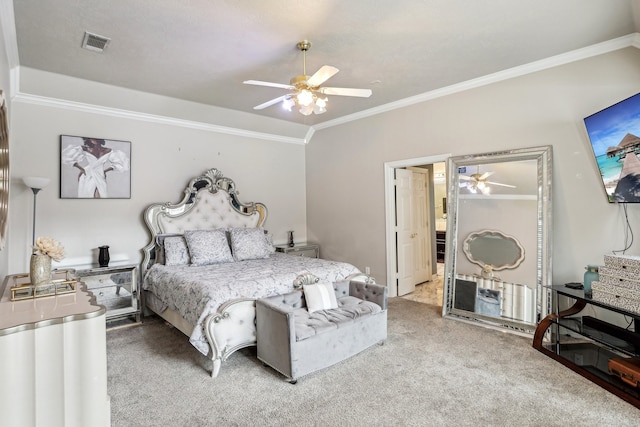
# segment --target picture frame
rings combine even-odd
[[[65,199],[131,199],[131,142],[111,139],[66,135],[60,135],[60,198]]]

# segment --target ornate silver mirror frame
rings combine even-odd
[[[0,90],[0,250],[4,249],[8,225],[9,184],[9,143],[7,109],[3,91]]]
[[[549,314],[551,307],[551,295],[548,288],[551,284],[551,241],[552,219],[551,202],[552,146],[544,146],[505,151],[452,157],[447,160],[448,198],[443,313],[444,317],[473,322],[490,328],[507,329],[516,333],[532,335],[539,320]],[[482,268],[483,264],[475,254],[466,260],[464,238],[475,233],[480,235],[488,231],[512,237],[523,251],[511,265],[493,269],[503,269],[505,277],[499,278],[476,271],[470,271],[470,261]],[[482,173],[487,170],[497,170],[501,172],[491,177],[492,181],[518,185],[495,186],[495,193],[477,194],[477,188],[469,188],[470,172]],[[505,299],[507,295],[524,295],[525,290],[527,295],[522,301],[499,302],[495,309],[487,310],[486,301]],[[496,212],[503,217],[513,220],[499,222],[490,212]],[[516,275],[531,270],[522,281]],[[521,219],[522,209],[527,209],[526,222]],[[519,316],[514,315],[516,305],[521,306]],[[465,298],[472,297],[472,303]],[[523,254],[527,252],[526,262]]]

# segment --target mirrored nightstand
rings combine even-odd
[[[139,270],[137,264],[127,264],[119,265],[115,265],[106,267],[76,268],[76,273],[81,281],[84,282],[88,290],[96,297],[97,303],[106,307],[106,317],[107,321],[118,319],[130,316],[134,318],[136,322],[141,322],[141,317],[140,300],[138,287],[139,279]]]
[[[291,247],[287,245],[276,245],[276,251],[286,253],[291,255],[306,256],[306,257],[319,258],[319,253],[320,247],[318,244],[304,243],[296,243],[295,246]]]

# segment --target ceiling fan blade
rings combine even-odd
[[[253,107],[253,109],[258,110],[260,110],[266,108],[279,102],[283,101],[291,96],[291,94],[287,94],[273,99],[257,106]]]
[[[473,180],[475,179],[469,176],[463,175],[459,175],[459,179],[464,180]]]
[[[486,172],[479,177],[478,179],[481,180],[485,180],[495,172],[488,171],[490,172]]]
[[[501,186],[511,188],[517,188],[516,186],[507,184],[497,183],[498,182],[485,181],[487,184]]]
[[[340,70],[332,66],[326,65],[322,67],[307,80],[307,85],[310,87],[317,87],[326,81],[334,75]]]
[[[290,85],[277,83],[268,82],[253,80],[248,80],[243,82],[245,84],[255,85],[280,88],[290,90],[294,89],[294,87]]]
[[[371,96],[372,92],[370,89],[345,88],[344,88],[324,87],[319,89],[319,92],[328,95],[350,96],[357,97],[367,97]]]

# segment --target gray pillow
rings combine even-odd
[[[215,229],[213,230],[191,230],[185,231],[184,235],[188,248],[191,259],[191,265],[206,265],[220,263],[232,262],[233,258],[228,244],[225,229]]]
[[[268,258],[275,250],[263,228],[231,228],[229,231],[230,239],[233,252],[233,258],[237,261]]]
[[[169,266],[182,265],[186,265],[190,263],[190,258],[187,245],[184,236],[174,236],[164,238],[164,243],[165,265]]]
[[[182,236],[182,234],[174,233],[169,234],[160,234],[156,235],[155,240],[155,263],[161,264],[165,264],[165,256],[164,241],[167,237]]]

